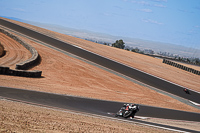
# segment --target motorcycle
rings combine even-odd
[[[184,89],[183,91],[188,94],[190,94],[189,90],[188,89]]]
[[[129,118],[134,118],[135,114],[139,111],[139,105],[137,104],[124,104],[122,108],[116,113],[115,117],[119,117],[118,116],[126,118],[131,117]]]

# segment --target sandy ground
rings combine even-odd
[[[5,56],[1,57],[0,60],[0,65],[2,66],[6,66],[10,67],[14,69],[17,63],[19,63],[28,59],[32,56],[31,54],[26,48],[16,41],[2,33],[0,33],[0,41],[2,45],[3,45],[6,52]]]
[[[58,133],[61,132],[68,132],[72,133],[75,132],[98,133],[102,132],[107,133],[128,133],[132,132],[137,133],[144,133],[148,132],[149,133],[153,132],[160,133],[168,133],[169,131],[154,128],[140,125],[134,123],[130,123],[118,121],[110,120],[103,118],[97,118],[84,115],[76,114],[64,111],[61,111],[53,109],[44,108],[36,106],[24,104],[22,103],[14,102],[3,100],[0,99],[0,131],[1,133],[8,132],[38,132],[36,133],[45,132],[49,133],[54,132]]]

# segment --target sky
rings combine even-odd
[[[161,42],[175,44],[185,46],[191,48],[196,48],[200,49],[200,0],[0,0],[0,16],[12,17],[30,21],[52,24],[78,29],[83,29],[96,32],[110,34],[110,35],[134,38]]]

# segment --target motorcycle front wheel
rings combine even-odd
[[[133,112],[134,111],[129,110],[131,111],[125,111],[123,115],[124,118],[126,118],[130,117]]]

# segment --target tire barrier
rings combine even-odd
[[[9,70],[9,67],[0,66],[0,74],[7,74]]]
[[[21,70],[14,69],[14,70],[9,68],[9,67],[0,66],[0,75],[10,75],[14,76],[27,77],[35,77],[36,78],[41,77],[42,71],[35,70],[31,71]]]
[[[200,75],[200,71],[196,70],[192,68],[187,67],[179,64],[166,59],[163,59],[163,63],[173,66],[178,68],[192,73],[198,75]]]

